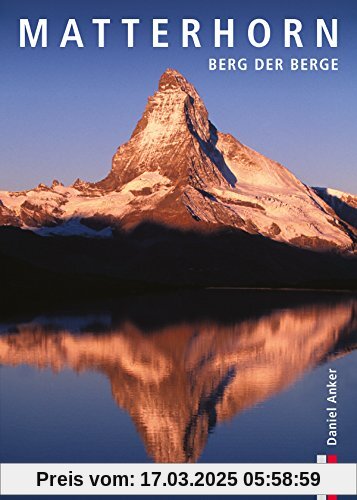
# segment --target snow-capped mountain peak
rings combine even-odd
[[[345,222],[321,193],[306,186],[284,167],[242,144],[231,135],[219,132],[209,120],[207,110],[195,87],[176,70],[168,69],[160,78],[157,92],[149,98],[144,112],[128,142],[119,147],[113,158],[111,170],[106,178],[96,183],[89,183],[79,180],[67,188],[55,180],[50,187],[42,185],[32,190],[21,192],[0,191],[0,224],[28,228],[43,235],[60,234],[83,234],[87,236],[109,236],[117,228],[127,230],[145,221],[155,222],[166,226],[203,232],[227,228],[244,231],[301,247],[352,251],[354,244],[354,229]]]

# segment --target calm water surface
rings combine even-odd
[[[1,461],[10,462],[315,462],[316,454],[337,453],[340,461],[355,461],[357,437],[357,375],[356,364],[357,300],[348,296],[337,297],[300,294],[290,296],[214,291],[197,294],[130,299],[83,309],[49,314],[30,314],[0,321],[1,402]],[[338,370],[338,447],[327,448],[326,399],[329,367]]]

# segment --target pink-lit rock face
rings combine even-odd
[[[114,156],[111,170],[108,176],[100,182],[91,184],[78,179],[72,186],[66,187],[56,180],[51,187],[40,184],[36,189],[20,192],[0,191],[0,224],[17,226],[34,230],[41,235],[59,234],[63,235],[80,234],[86,236],[110,237],[114,228],[128,229],[144,221],[155,221],[169,226],[204,231],[210,231],[226,227],[238,229],[302,247],[323,249],[332,248],[341,251],[353,251],[355,229],[344,222],[328,204],[313,190],[306,186],[284,167],[242,144],[229,134],[222,134],[209,122],[207,109],[195,88],[177,71],[169,69],[160,77],[158,90],[148,101],[146,108],[129,141],[118,148]]]
[[[288,387],[306,372],[332,356],[344,354],[344,350],[354,346],[349,339],[356,327],[356,300],[347,300],[343,303],[308,306],[278,310],[256,319],[243,320],[223,325],[216,322],[199,321],[181,323],[154,330],[149,334],[128,321],[99,335],[87,331],[75,332],[56,326],[55,322],[18,324],[15,333],[4,333],[0,338],[0,363],[13,366],[27,364],[39,369],[50,368],[56,373],[69,368],[78,372],[96,371],[105,375],[111,385],[113,397],[117,404],[131,415],[149,454],[157,462],[195,462],[201,454],[211,428]]]
[[[112,234],[111,228],[129,229],[144,221],[153,221],[177,228],[187,228],[197,231],[214,231],[225,227],[238,229],[302,247],[353,252],[355,229],[340,218],[336,213],[316,192],[299,181],[289,170],[242,144],[230,135],[219,132],[209,120],[207,110],[195,87],[177,71],[169,69],[161,76],[157,92],[149,99],[144,112],[128,142],[119,147],[113,158],[111,171],[105,179],[96,183],[88,183],[78,180],[72,186],[66,187],[55,181],[51,187],[40,185],[37,189],[16,193],[0,191],[0,224],[30,228],[43,235],[58,234],[66,235],[73,234],[108,237]],[[237,120],[245,119],[238,115]]]

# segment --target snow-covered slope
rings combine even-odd
[[[21,192],[0,192],[0,224],[29,228],[43,235],[60,234],[82,234],[88,236],[110,236],[115,228],[127,230],[144,221],[153,221],[167,226],[198,231],[210,231],[224,227],[234,228],[303,247],[325,249],[353,250],[353,229],[347,227],[332,208],[312,189],[303,184],[286,168],[247,147],[228,134],[221,133],[211,124],[204,104],[194,87],[177,71],[168,69],[161,77],[158,90],[148,101],[146,108],[129,141],[119,148],[113,158],[112,168],[108,176],[98,183],[88,183],[78,180],[71,186],[65,187],[56,181],[49,187],[42,185],[32,190]]]
[[[329,188],[314,187],[314,191],[339,215],[338,216],[356,229],[357,229],[357,196],[352,194]]]

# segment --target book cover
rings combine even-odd
[[[342,498],[349,498],[355,475],[344,480],[342,464],[356,464],[357,439],[356,421],[357,261],[356,91],[357,5],[349,0],[221,2],[187,1],[18,1],[0,0],[1,107],[0,196],[0,270],[1,456],[2,494],[39,497],[111,494],[168,497],[179,495],[288,496],[289,492],[273,488],[317,487],[322,478],[316,473],[283,469],[292,464],[314,464],[340,478]],[[114,481],[109,464],[133,466],[133,475],[121,472]],[[340,491],[319,491],[333,499]],[[271,473],[269,464],[284,464]],[[253,464],[266,464],[258,473]],[[241,484],[247,491],[233,490]]]

